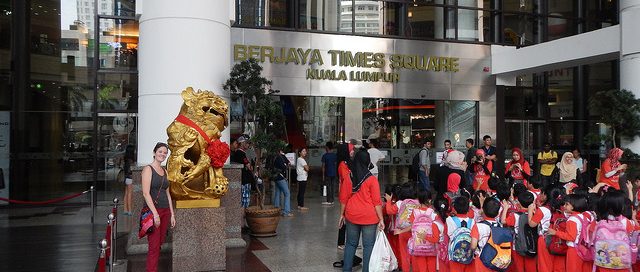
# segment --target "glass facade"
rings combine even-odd
[[[130,0],[34,0],[30,1],[1,1],[0,26],[0,83],[0,107],[11,114],[11,198],[32,200],[45,199],[85,190],[93,184],[98,190],[99,199],[110,198],[114,189],[120,184],[115,180],[120,168],[120,160],[126,144],[136,144],[137,87],[137,60],[138,28],[135,19],[135,2]],[[88,201],[87,197],[73,200]]]
[[[477,140],[477,101],[458,101],[378,98],[356,98],[277,95],[274,100],[282,104],[286,127],[286,141],[296,148],[309,147],[309,165],[320,166],[325,144],[329,141],[342,143],[349,140],[347,130],[356,131],[359,136],[353,137],[366,142],[376,140],[380,150],[387,152],[387,159],[381,163],[386,171],[393,173],[387,183],[400,183],[409,179],[408,167],[411,163],[412,155],[419,150],[423,139],[432,139],[436,151],[442,151],[445,138],[451,140],[454,148],[465,151],[465,140],[469,138]],[[242,125],[242,105],[236,100],[232,103],[231,134],[234,138],[244,133],[251,133],[251,128]]]
[[[249,27],[288,29],[302,31],[311,31],[349,33],[355,35],[368,35],[401,37],[415,39],[442,40],[455,40],[469,42],[506,44],[524,46],[569,36],[609,26],[617,23],[618,1],[597,0],[579,1],[494,0],[438,0],[426,1],[404,0],[333,0],[236,0],[236,26]]]

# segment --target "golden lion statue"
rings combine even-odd
[[[167,129],[169,148],[171,152],[167,163],[168,175],[170,182],[170,191],[173,199],[180,200],[219,199],[228,191],[228,179],[223,176],[222,167],[230,153],[228,145],[220,141],[221,133],[226,127],[228,123],[227,115],[228,105],[222,98],[209,91],[195,91],[190,87],[182,91],[181,95],[184,101],[178,116]]]

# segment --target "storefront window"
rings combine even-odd
[[[116,161],[127,144],[135,144],[135,120],[137,109],[137,59],[138,27],[133,17],[135,13],[135,2],[128,0],[107,0],[95,1],[54,1],[36,0],[28,2],[27,10],[30,14],[13,14],[5,12],[0,15],[0,36],[12,29],[5,25],[4,15],[13,15],[17,18],[29,18],[30,42],[27,54],[20,53],[19,59],[29,59],[30,71],[11,70],[11,73],[27,73],[26,89],[10,96],[9,85],[0,84],[2,95],[0,101],[5,104],[5,93],[13,101],[11,125],[13,130],[11,168],[12,176],[22,177],[20,182],[11,182],[13,192],[18,192],[12,198],[35,200],[61,196],[69,193],[83,191],[93,184],[99,190],[99,200],[108,199],[118,192],[115,176],[119,170]],[[10,69],[3,66],[11,58],[0,58],[0,83]],[[13,34],[0,41],[0,50],[7,49]],[[118,19],[94,18],[96,8],[101,15],[123,17]],[[14,84],[23,84],[17,75]],[[73,201],[88,201],[85,197]],[[100,31],[95,33],[96,25]],[[99,59],[94,58],[96,51]]]
[[[236,24],[240,26],[261,27],[283,27],[292,28],[294,16],[293,0],[236,0]]]
[[[313,30],[336,31],[345,31],[339,28],[341,28],[343,22],[351,22],[351,17],[349,16],[341,17],[344,6],[341,4],[347,1],[312,0],[301,0],[299,4],[300,10],[299,14],[300,28]],[[352,31],[349,27],[348,32]],[[348,6],[352,3],[349,1]]]
[[[405,36],[409,37],[426,38],[436,38],[441,39],[444,35],[444,11],[442,7],[436,7],[423,4],[410,4],[407,10],[408,24],[404,31]]]
[[[100,69],[136,70],[137,70],[138,35],[139,31],[137,22],[133,20],[125,20],[101,19],[99,22],[101,28],[99,49],[100,51],[99,58]],[[93,51],[93,41],[89,45],[89,49]]]

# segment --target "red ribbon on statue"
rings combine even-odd
[[[228,144],[217,139],[212,141],[202,128],[201,128],[194,122],[185,116],[180,114],[175,120],[188,126],[195,129],[205,140],[208,144],[206,152],[210,158],[210,164],[215,168],[222,168],[230,154],[230,149]]]

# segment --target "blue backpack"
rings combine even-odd
[[[472,219],[468,219],[462,222],[457,216],[451,216],[452,219],[458,228],[455,229],[453,233],[450,241],[448,245],[448,256],[450,261],[452,261],[463,264],[469,264],[473,261],[474,252],[471,248],[471,232],[470,228],[472,223]]]
[[[480,259],[485,267],[494,271],[505,271],[510,265],[512,261],[511,257],[512,245],[514,233],[512,229],[503,227],[498,223],[490,223],[486,221],[479,222],[488,225],[490,228],[490,235],[480,254]]]

